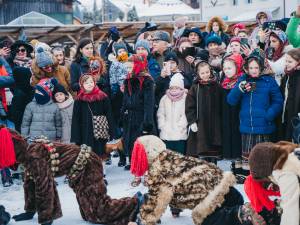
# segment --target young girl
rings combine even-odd
[[[57,79],[42,79],[35,87],[35,91],[34,98],[31,103],[26,106],[21,127],[21,134],[25,137],[33,137],[42,135],[47,137],[51,141],[61,140],[62,134],[62,121],[60,112],[58,107],[52,100],[52,92],[54,87],[57,83]]]
[[[222,44],[223,42],[226,47],[229,44],[230,38],[225,32],[226,32],[228,27],[222,18],[217,16],[213,16],[208,22],[206,27],[206,31],[208,32],[207,38],[208,37],[216,35],[219,36],[222,40]]]
[[[185,113],[185,100],[187,95],[187,91],[184,87],[184,82],[182,76],[179,74],[175,74],[171,79],[170,84],[170,88],[166,91],[166,95],[164,95],[160,102],[157,114],[158,122],[158,127],[160,130],[160,138],[166,143],[167,149],[173,150],[181,154],[185,154],[185,148],[187,136],[187,121]]]
[[[200,156],[205,158],[210,161],[216,162],[216,157],[220,156],[221,144],[222,144],[221,123],[221,88],[218,83],[213,71],[208,63],[203,61],[196,66],[198,77],[190,89],[187,96],[185,110],[188,123],[190,127],[187,143],[187,155],[196,157]]]
[[[228,159],[232,159],[232,167],[234,174],[240,173],[239,169],[240,170],[242,166],[241,160],[241,136],[239,130],[239,105],[235,106],[232,106],[227,103],[227,97],[229,93],[235,86],[239,78],[242,74],[243,59],[240,54],[235,54],[227,56],[224,60],[222,64],[223,72],[223,76],[221,84],[222,88],[222,115],[223,117],[222,122],[222,126],[223,134],[222,138],[223,142],[223,157]]]
[[[108,140],[114,138],[114,131],[113,120],[110,103],[109,99],[105,93],[99,89],[95,82],[95,78],[92,74],[86,73],[81,76],[79,82],[80,86],[80,90],[74,104],[72,121],[71,132],[71,142],[80,145],[85,144],[91,147],[94,152],[101,157],[105,157],[105,145]],[[95,132],[93,122],[93,116],[101,116],[101,115],[106,117],[108,123],[109,129],[109,138],[105,139],[97,138],[94,137]]]
[[[300,111],[300,66],[300,49],[298,48],[288,51],[286,57],[285,76],[282,81],[281,88],[284,98],[284,106],[280,126],[280,140],[292,141],[292,119],[297,116]],[[293,141],[297,142],[300,140],[295,140]]]
[[[56,103],[60,110],[62,118],[62,137],[61,141],[64,143],[70,143],[71,135],[71,129],[72,117],[74,101],[72,95],[66,91],[64,87],[62,85],[58,84],[54,86],[53,95],[53,101]]]
[[[242,137],[243,172],[247,175],[249,173],[248,158],[250,151],[257,143],[271,141],[271,135],[276,129],[274,121],[281,111],[282,109],[283,99],[278,86],[274,78],[270,76],[262,74],[264,67],[264,58],[260,55],[258,51],[254,51],[246,60],[245,66],[246,74],[244,74],[236,85],[231,91],[227,97],[228,103],[233,106],[241,104],[240,113],[240,130]]]

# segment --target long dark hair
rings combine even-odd
[[[82,53],[80,52],[80,48],[81,49],[85,46],[89,44],[92,44],[93,46],[93,53],[94,57],[96,54],[95,47],[93,41],[89,38],[82,38],[79,42],[79,43],[76,50],[75,57],[74,61],[78,63],[80,62],[82,57]]]

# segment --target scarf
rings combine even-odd
[[[230,78],[226,77],[223,81],[221,85],[222,85],[223,88],[228,90],[233,88],[237,82],[239,77],[238,75],[234,75],[234,76]]]
[[[217,82],[217,78],[214,76],[213,76],[208,79],[210,80],[205,81],[201,79],[199,79],[198,83],[199,81],[199,84],[203,85],[207,85],[216,83]]]
[[[15,64],[20,67],[30,68],[32,63],[32,59],[28,57],[22,58],[21,58],[17,56],[16,56],[13,61],[14,63]]]
[[[5,88],[0,88],[0,98],[1,96],[3,106],[6,112],[8,111],[7,107],[6,96]],[[0,76],[8,76],[8,74],[4,66],[2,66],[4,65],[0,66]]]
[[[107,95],[102,91],[97,87],[99,86],[95,86],[95,87],[90,93],[86,93],[83,89],[84,88],[81,88],[77,96],[77,100],[85,101],[86,102],[91,102],[100,101],[107,97]]]
[[[183,100],[184,95],[186,92],[186,90],[184,89],[176,89],[174,90],[168,89],[166,92],[167,97],[173,102],[176,102],[181,100],[182,98]]]
[[[270,211],[276,207],[274,202],[268,198],[271,196],[280,196],[280,192],[272,190],[268,190],[263,187],[262,183],[257,181],[251,175],[246,178],[244,185],[244,188],[247,195],[254,210],[258,213],[262,211],[264,207],[265,208],[269,211]]]

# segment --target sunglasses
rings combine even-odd
[[[26,49],[24,48],[20,48],[19,50],[18,48],[16,52],[18,53],[21,52],[23,53],[26,52]]]

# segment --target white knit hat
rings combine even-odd
[[[182,75],[183,74],[177,73],[173,75],[170,82],[169,87],[170,87],[174,86],[179,87],[182,89],[184,89],[184,79]]]

